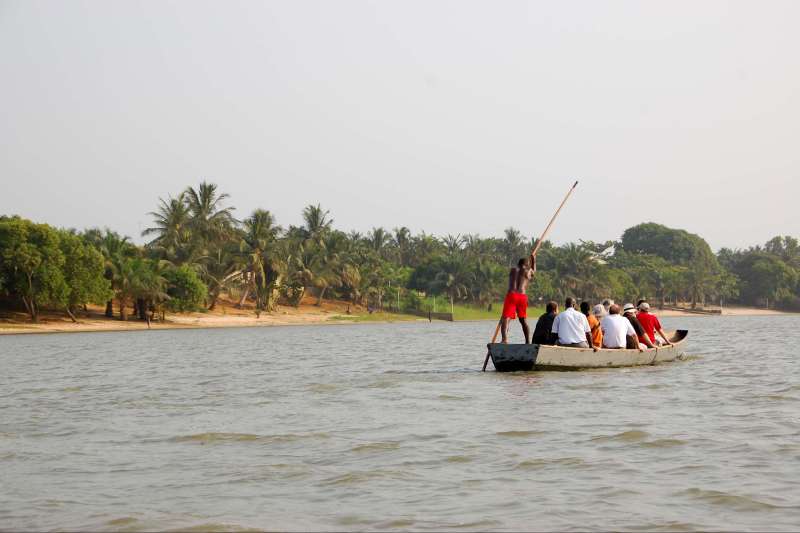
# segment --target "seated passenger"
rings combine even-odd
[[[598,304],[593,307],[592,313],[598,321],[598,325],[597,334],[599,338],[599,346],[602,347],[602,329],[599,324],[603,317],[607,316],[607,312],[605,308],[602,304]],[[597,340],[593,337],[593,341],[597,342]]]
[[[636,309],[631,302],[624,305],[624,316],[631,324],[636,334],[637,339],[627,347],[632,349],[637,348],[643,349],[656,347],[655,346],[646,335],[643,327],[637,318]]]
[[[599,348],[602,348],[602,331],[600,327],[599,319],[594,314],[590,312],[590,305],[586,300],[580,303],[580,310],[586,317],[590,327],[591,332],[592,346]]]
[[[654,333],[657,331],[664,341],[663,344],[670,345],[671,344],[663,330],[659,320],[655,315],[650,313],[650,305],[645,301],[643,301],[638,304],[639,312],[637,317],[648,339],[654,344],[657,342]],[[640,342],[644,342],[645,336],[640,336]],[[658,345],[662,344],[659,340]]]
[[[592,346],[591,331],[587,318],[574,308],[575,302],[574,298],[568,297],[565,303],[565,310],[556,316],[551,329],[552,333],[556,334],[559,346],[587,348],[591,346],[596,353],[597,347]]]
[[[614,304],[609,307],[609,314],[602,319],[601,326],[603,333],[603,347],[613,349],[624,349],[628,346],[628,342],[636,342],[636,337],[634,329],[630,322],[620,315],[620,309],[619,305]],[[641,346],[638,350],[642,351]]]
[[[532,339],[532,344],[547,345],[554,345],[557,339],[552,332],[552,328],[553,322],[557,315],[558,311],[558,307],[556,301],[549,301],[546,306],[546,312],[539,317],[535,327]]]

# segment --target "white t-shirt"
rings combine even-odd
[[[626,337],[630,335],[635,335],[635,331],[632,326],[629,320],[623,316],[618,314],[605,316],[601,321],[600,325],[603,332],[603,346],[607,348],[626,348]]]
[[[558,342],[561,344],[573,344],[583,342],[587,342],[586,333],[590,333],[591,330],[586,316],[573,308],[569,308],[555,317],[551,331],[558,334]]]

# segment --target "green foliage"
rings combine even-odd
[[[528,255],[536,243],[515,228],[507,228],[501,237],[454,234],[438,238],[424,232],[414,235],[406,226],[389,230],[378,226],[366,233],[336,231],[330,213],[319,204],[306,206],[302,213],[303,225],[280,228],[269,211],[258,209],[241,221],[234,220],[232,207],[225,205],[229,197],[212,183],[204,182],[161,200],[152,213],[153,223],[142,233],[151,240],[142,248],[110,230],[91,229],[79,236],[13,217],[0,217],[0,292],[24,304],[34,319],[41,306],[59,307],[70,312],[85,304],[114,299],[123,320],[134,304],[141,318],[148,311],[165,307],[177,311],[196,309],[205,302],[211,310],[223,294],[237,295],[239,306],[252,306],[257,313],[273,311],[278,302],[297,306],[309,294],[320,306],[325,298],[343,299],[373,308],[417,308],[434,294],[442,304],[485,312],[506,293],[509,267]],[[663,303],[670,301],[689,301],[694,305],[720,300],[756,305],[791,306],[800,302],[800,242],[791,236],[777,236],[761,247],[739,250],[723,249],[715,256],[702,237],[651,222],[627,228],[618,242],[543,243],[537,255],[537,272],[527,289],[533,303],[572,296],[596,302],[608,297],[627,302],[643,297]],[[106,313],[114,311],[109,300]]]
[[[56,230],[45,224],[38,224],[18,218],[0,220],[0,265],[5,293],[20,298],[33,321],[37,320],[42,306],[65,307],[69,301],[70,291],[65,279],[63,269],[65,258],[60,246],[59,235]]]
[[[113,297],[110,280],[105,278],[105,260],[101,252],[80,237],[70,232],[60,231],[60,247],[65,259],[63,269],[64,279],[69,291],[67,305],[70,312],[74,312],[78,307],[89,303],[100,304]]]
[[[196,311],[204,307],[205,301],[208,294],[208,289],[199,276],[196,271],[187,265],[183,265],[175,268],[170,268],[165,271],[163,276],[168,284],[166,293],[169,297],[165,305],[169,310],[179,312]]]

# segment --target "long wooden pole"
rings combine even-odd
[[[550,220],[537,242],[531,253],[531,258],[535,257],[560,212],[567,201],[578,185],[577,179],[565,196],[558,208]],[[489,344],[494,344],[500,331],[502,320],[502,318],[498,323]],[[488,351],[483,365],[482,371],[485,371],[490,355],[490,351]]]
[[[577,179],[564,198],[537,242],[530,256],[535,256],[545,239],[558,215],[565,204],[577,186],[578,184]]]

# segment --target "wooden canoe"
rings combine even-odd
[[[672,361],[684,355],[684,342],[688,334],[688,330],[678,330],[668,334],[672,345],[640,351],[629,349],[601,349],[595,352],[590,348],[576,348],[546,345],[493,343],[488,345],[490,355],[496,370],[500,372],[540,370],[566,370],[623,367],[646,365]]]

